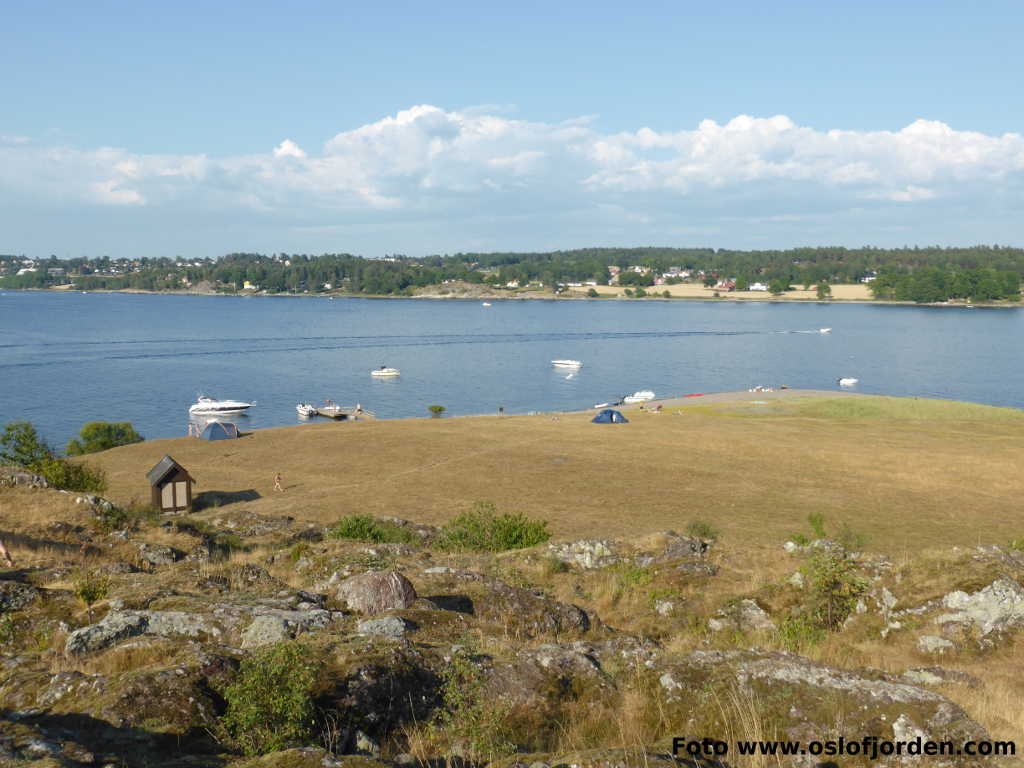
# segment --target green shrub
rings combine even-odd
[[[377,521],[370,515],[362,515],[356,514],[341,519],[326,532],[330,538],[348,539],[372,543],[410,543],[415,541],[419,538],[414,532],[392,524]]]
[[[100,494],[106,491],[107,487],[106,475],[103,470],[83,463],[78,463],[52,457],[34,469],[44,476],[51,487],[76,492],[95,494]]]
[[[1008,545],[1008,549],[1017,551],[1024,550],[1024,537],[1018,537],[1018,538],[1011,540]]]
[[[94,529],[101,533],[108,533],[127,530],[137,530],[143,523],[153,524],[161,517],[159,511],[149,504],[140,504],[134,501],[125,508],[114,506],[96,508],[91,524]]]
[[[314,715],[313,694],[317,679],[317,667],[307,647],[295,640],[264,647],[242,661],[238,676],[222,691],[228,707],[220,722],[246,755],[258,755],[309,743],[313,740]]]
[[[143,436],[139,435],[130,422],[113,423],[100,421],[86,423],[80,431],[79,438],[69,442],[65,450],[67,456],[77,456],[106,450],[114,447],[136,443],[144,440]]]
[[[16,624],[13,616],[9,614],[0,614],[0,645],[9,648],[13,642],[16,634]]]
[[[808,522],[816,538],[821,539],[827,538],[826,530],[824,526],[824,515],[821,513],[813,512],[808,515]]]
[[[818,627],[831,631],[838,629],[853,611],[859,598],[867,591],[869,585],[867,580],[856,574],[856,563],[843,553],[826,550],[821,550],[814,554],[802,567],[807,587],[809,613]]]
[[[439,418],[443,413],[446,409],[445,406],[439,405],[431,405],[427,407],[433,418]]]
[[[95,603],[105,599],[108,594],[110,582],[108,575],[99,571],[91,569],[79,570],[74,579],[73,584],[74,594],[86,605],[90,624],[93,617],[92,608]]]
[[[565,562],[555,557],[549,556],[544,559],[543,564],[543,572],[545,576],[552,576],[558,574],[566,573],[570,571],[570,566]]]
[[[428,729],[433,741],[451,755],[460,755],[471,764],[482,765],[513,753],[516,746],[509,740],[508,725],[509,705],[484,693],[486,679],[465,651],[455,654],[442,676],[442,698],[444,706],[435,716]]]
[[[691,536],[706,541],[715,542],[719,536],[719,531],[711,524],[703,520],[697,519],[689,522],[686,527],[686,533]]]
[[[599,294],[594,287],[590,287],[586,293],[587,297],[592,298],[598,298]]]
[[[442,528],[438,546],[443,549],[498,552],[529,547],[548,541],[550,537],[546,521],[532,520],[521,513],[504,513],[498,516],[494,503],[481,501],[476,503],[472,510],[462,513]]]

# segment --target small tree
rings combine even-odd
[[[130,422],[113,423],[101,421],[93,421],[84,425],[80,432],[80,440],[76,439],[69,442],[65,450],[66,454],[70,456],[76,456],[105,450],[115,447],[144,441],[143,435],[138,434]]]
[[[109,576],[93,569],[79,571],[73,582],[74,593],[86,606],[90,625],[93,620],[92,608],[95,603],[105,599],[109,591]]]
[[[445,412],[446,408],[441,405],[428,405],[428,410],[431,414],[433,418],[439,418]]]
[[[790,286],[788,280],[781,278],[775,278],[770,281],[768,287],[769,291],[773,294],[781,294],[790,289]]]
[[[590,287],[587,291],[586,295],[590,298],[598,298],[599,294],[594,287]]]
[[[822,300],[831,298],[832,292],[830,285],[826,282],[822,281],[816,285],[816,294],[817,298]]]
[[[37,470],[46,461],[54,458],[53,450],[38,434],[34,426],[29,422],[12,422],[5,425],[4,431],[0,439],[0,461],[4,464],[13,464],[30,469]]]
[[[634,295],[635,298],[643,298],[647,296],[647,293],[643,287],[637,285]]]

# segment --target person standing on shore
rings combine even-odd
[[[274,490],[284,492],[284,489],[282,484],[283,480],[282,476],[280,472],[278,472],[275,477],[274,484]]]

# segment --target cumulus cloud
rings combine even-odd
[[[691,129],[658,132],[648,128],[612,134],[600,133],[591,117],[550,124],[512,118],[510,109],[479,107],[454,112],[420,104],[329,138],[318,152],[308,152],[287,138],[267,153],[226,157],[150,155],[109,147],[86,149],[44,145],[20,137],[0,136],[0,199],[32,199],[39,207],[84,204],[117,208],[192,209],[268,214],[296,229],[313,232],[376,216],[457,226],[473,219],[541,221],[551,230],[560,216],[578,222],[615,220],[634,227],[661,227],[661,233],[714,232],[725,222],[793,224],[829,214],[890,206],[904,210],[951,200],[967,210],[982,204],[979,190],[1018,189],[1024,176],[1024,139],[1018,134],[991,135],[955,129],[938,121],[918,120],[897,131],[816,130],[782,115],[767,117],[738,116],[723,124],[707,119]]]

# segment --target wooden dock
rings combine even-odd
[[[372,411],[354,406],[345,406],[334,405],[322,407],[317,409],[317,415],[339,421],[362,420],[376,419],[376,414]]]

